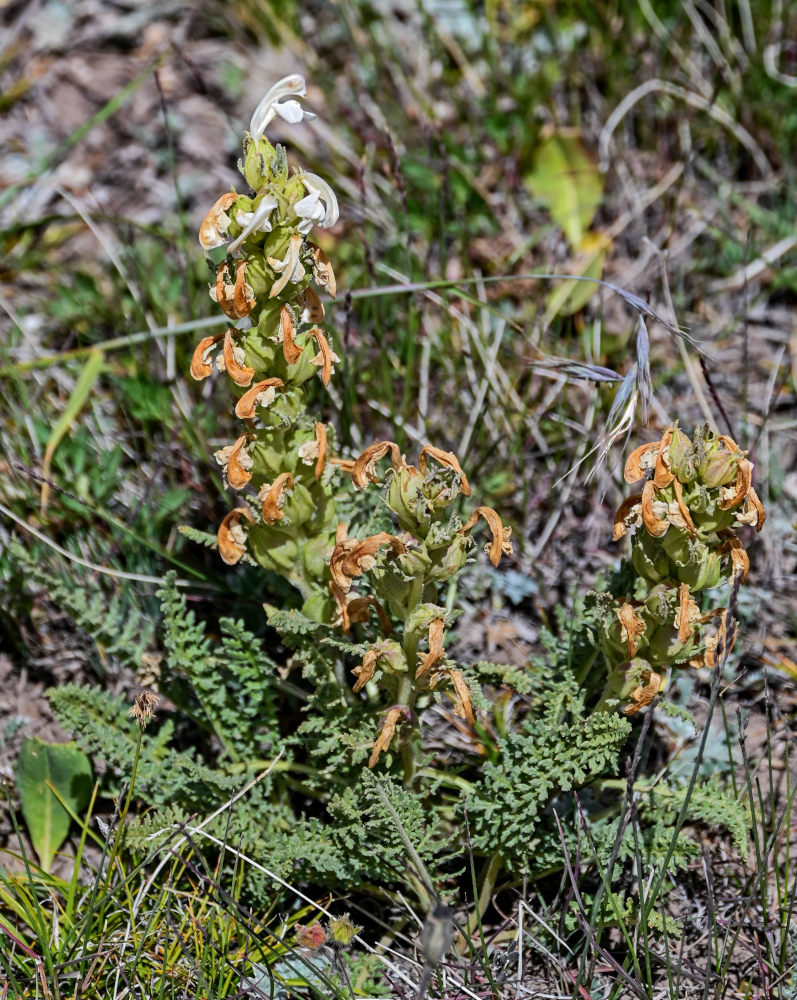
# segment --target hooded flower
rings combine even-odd
[[[247,507],[237,507],[225,516],[218,530],[217,537],[219,551],[225,563],[233,566],[244,556],[246,544],[246,533],[240,522],[242,517],[251,523],[255,520]]]
[[[329,228],[335,225],[339,217],[339,209],[337,199],[329,184],[317,175],[310,173],[304,173],[299,176],[301,181],[308,193],[306,197],[296,202],[293,208],[301,220],[297,227],[298,233],[307,234],[316,224],[324,228]]]
[[[320,368],[320,375],[323,386],[328,387],[332,374],[334,374],[334,364],[340,362],[340,358],[335,353],[332,349],[327,339],[319,327],[314,327],[308,332],[308,336],[313,337],[316,341],[319,350],[316,356],[312,360],[312,364]]]
[[[447,452],[426,443],[420,452],[418,460],[418,469],[423,476],[427,476],[427,455],[435,460],[444,467],[450,468],[460,477],[460,490],[465,497],[470,496],[471,489],[467,479],[455,455],[451,452]]]
[[[258,493],[258,498],[262,504],[262,518],[265,524],[274,524],[284,517],[283,508],[287,498],[287,494],[294,489],[294,479],[290,472],[284,472],[279,475],[273,484],[264,484]]]
[[[368,767],[373,768],[377,763],[381,754],[387,750],[394,737],[399,720],[403,717],[409,717],[409,710],[403,706],[394,706],[389,709],[385,718],[381,732],[373,747],[373,750],[368,762]]]
[[[265,195],[256,210],[249,212],[240,211],[236,213],[236,220],[243,228],[242,232],[229,246],[228,253],[235,253],[249,236],[258,232],[269,233],[272,229],[270,218],[271,214],[278,206],[277,200],[269,195]]]
[[[271,256],[267,258],[269,265],[276,273],[282,275],[273,283],[268,296],[272,298],[279,294],[289,283],[299,283],[304,277],[305,271],[300,259],[302,244],[302,238],[297,232],[290,237],[289,245],[284,258],[280,260]]]
[[[472,514],[461,530],[463,535],[467,535],[475,526],[480,518],[484,518],[492,534],[492,541],[484,548],[487,553],[493,566],[497,567],[503,554],[510,555],[514,552],[510,538],[512,527],[504,527],[499,516],[495,510],[486,506],[479,506]]]
[[[252,419],[255,415],[258,406],[267,408],[272,404],[276,396],[276,391],[284,388],[284,382],[281,378],[272,377],[254,384],[239,400],[235,408],[235,414],[240,419]]]
[[[298,123],[303,119],[312,120],[317,116],[305,110],[295,98],[306,96],[306,84],[304,78],[297,73],[285,77],[272,86],[259,103],[253,114],[250,125],[250,133],[254,139],[258,139],[272,120],[278,116],[288,123]]]
[[[203,338],[197,345],[193,354],[190,369],[190,373],[193,378],[198,381],[202,380],[210,376],[213,371],[213,364],[211,360],[211,352],[221,339],[223,338],[224,334],[220,333]]]
[[[233,335],[235,331],[228,329],[224,336],[223,355],[224,368],[236,384],[241,387],[247,387],[251,384],[256,370],[245,365],[245,355],[243,349],[235,343]]]
[[[319,480],[325,468],[327,452],[327,429],[325,423],[315,423],[315,439],[302,444],[298,450],[298,457],[304,465],[311,465],[315,462],[314,479]]]
[[[242,435],[232,445],[228,445],[216,452],[214,456],[218,463],[223,469],[230,486],[235,489],[240,489],[250,481],[253,462],[252,458],[245,449],[248,439],[248,435]]]
[[[321,248],[316,246],[311,245],[311,250],[314,263],[313,268],[313,274],[314,280],[317,286],[326,288],[330,296],[334,299],[336,296],[336,282],[334,272],[331,264],[327,256]]]
[[[352,480],[355,490],[361,490],[367,487],[369,483],[376,483],[380,481],[376,471],[376,464],[390,451],[392,464],[395,471],[408,467],[406,462],[397,444],[390,441],[381,441],[368,446],[360,456],[355,461],[352,467]]]
[[[224,244],[228,240],[227,231],[230,221],[227,211],[236,200],[238,196],[233,192],[227,192],[218,199],[207,214],[200,227],[199,234],[199,243],[206,252]]]

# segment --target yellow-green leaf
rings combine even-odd
[[[533,171],[524,179],[535,198],[545,204],[553,219],[561,228],[572,248],[577,251],[582,249],[582,239],[591,224],[603,194],[603,181],[596,164],[585,148],[577,130],[557,130],[545,136],[536,152]]]
[[[79,813],[89,801],[92,788],[92,772],[89,758],[73,743],[49,743],[39,739],[25,737],[23,741],[16,767],[16,781],[26,826],[43,870],[49,871],[55,854],[66,838],[71,820],[70,813]]]
[[[52,459],[58,445],[68,431],[89,397],[93,386],[102,368],[104,356],[101,351],[95,350],[90,353],[66,406],[52,430],[45,449],[42,466],[42,475],[45,481],[49,478]],[[42,483],[40,507],[42,515],[45,512],[49,497],[49,487],[46,481]]]

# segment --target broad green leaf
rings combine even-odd
[[[582,250],[582,240],[592,221],[603,195],[603,182],[596,165],[585,149],[577,132],[573,130],[559,130],[547,135],[542,141],[536,152],[533,171],[524,178],[533,196],[545,204],[553,219],[562,229],[573,250]]]
[[[49,487],[47,481],[49,475],[52,458],[60,442],[65,435],[90,396],[92,388],[103,366],[104,356],[100,350],[91,351],[87,360],[64,410],[52,430],[45,451],[42,466],[43,479],[41,497],[41,513],[44,514],[49,497]]]
[[[62,802],[74,813],[79,813],[89,802],[93,782],[91,765],[87,756],[73,743],[49,743],[36,738],[25,737],[17,760],[16,778],[24,819],[42,868],[49,872],[55,854],[67,837],[71,820],[69,811]]]

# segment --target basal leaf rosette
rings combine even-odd
[[[712,664],[722,609],[700,610],[699,592],[746,579],[750,561],[736,530],[748,525],[760,532],[766,516],[752,483],[752,464],[730,436],[716,434],[707,427],[698,427],[692,440],[674,422],[660,439],[640,446],[629,455],[624,472],[626,483],[644,482],[641,490],[623,501],[614,518],[614,540],[619,540],[631,529],[631,562],[636,576],[632,592],[619,599],[604,601],[600,645],[611,670],[610,690],[615,702],[632,699],[625,711],[635,711],[652,699],[651,688],[670,666]]]
[[[336,296],[335,274],[325,252],[307,238],[313,226],[329,228],[339,220],[336,194],[322,178],[304,171],[290,172],[284,147],[272,144],[262,133],[275,116],[292,123],[311,117],[297,99],[306,95],[304,79],[295,74],[280,81],[266,95],[253,116],[239,166],[249,189],[248,193],[226,192],[215,202],[200,227],[199,239],[213,272],[209,295],[231,321],[225,332],[203,338],[195,348],[190,371],[194,378],[201,381],[216,372],[226,372],[237,400],[234,412],[241,425],[235,441],[214,453],[230,488],[241,493],[239,502],[218,531],[219,550],[225,562],[233,564],[246,557],[288,578],[305,597],[305,613],[327,618],[332,608],[327,596],[328,571],[323,554],[334,544],[335,520],[330,480],[333,470],[327,461],[332,430],[306,413],[306,383],[316,375],[328,386],[339,358],[322,326],[325,310],[319,293]],[[231,531],[236,542],[227,545]]]
[[[369,762],[372,768],[395,740],[405,748],[418,732],[413,708],[418,695],[438,689],[447,691],[454,703],[453,711],[470,731],[476,719],[464,677],[444,653],[444,632],[456,616],[440,603],[442,589],[466,564],[476,528],[483,524],[491,535],[485,551],[496,567],[504,554],[512,554],[511,531],[492,508],[479,506],[463,520],[456,510],[460,497],[470,497],[471,487],[455,455],[428,444],[420,450],[416,465],[409,464],[396,443],[382,440],[371,445],[355,460],[344,464],[357,491],[382,482],[384,501],[396,520],[396,533],[383,532],[361,539],[349,537],[347,524],[339,524],[330,562],[331,575],[330,592],[335,602],[338,622],[347,633],[356,624],[379,629],[379,637],[372,640],[361,664],[354,669],[356,693],[368,687],[390,701]],[[389,459],[390,463],[383,482],[380,464]]]

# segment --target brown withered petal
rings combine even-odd
[[[615,514],[614,521],[613,540],[617,541],[626,534],[627,527],[625,521],[635,506],[641,505],[642,494],[634,494],[623,501]]]
[[[380,734],[374,745],[373,750],[368,762],[368,767],[373,768],[377,763],[382,753],[388,749],[395,734],[396,728],[399,721],[406,711],[402,706],[394,706],[388,711]]]
[[[314,472],[314,479],[320,480],[326,464],[328,446],[327,439],[327,425],[321,422],[316,422],[314,429],[318,451],[318,455]]]
[[[643,465],[643,459],[648,453],[655,452],[660,449],[661,441],[657,441],[644,444],[636,448],[627,458],[624,469],[624,478],[627,484],[631,484],[636,482],[645,477],[646,471]]]
[[[335,603],[337,611],[337,615],[333,620],[334,624],[339,624],[343,631],[347,633],[350,631],[351,621],[348,609],[348,603],[347,592],[332,580],[328,585],[330,593]]]
[[[248,387],[254,378],[255,370],[238,362],[235,357],[235,344],[233,338],[233,331],[228,328],[224,336],[223,356],[226,370],[234,382],[241,387]]]
[[[429,650],[426,654],[418,653],[420,662],[415,675],[416,679],[422,677],[434,666],[441,662],[444,657],[443,642],[444,626],[445,622],[443,618],[432,619],[429,628],[428,638]]]
[[[630,696],[633,701],[624,709],[625,715],[632,715],[637,713],[643,707],[651,703],[660,690],[662,680],[661,676],[651,670],[643,672],[643,684],[632,691]]]
[[[749,558],[744,547],[739,539],[734,535],[729,533],[723,544],[718,551],[719,555],[730,554],[732,569],[732,574],[734,578],[741,574],[741,582],[744,583],[747,577],[750,566]]]
[[[731,452],[740,453],[741,450],[738,445],[733,438],[727,435],[719,435],[719,438]]]
[[[318,354],[312,359],[312,363],[321,368],[321,380],[325,387],[328,387],[332,375],[334,372],[333,364],[340,360],[332,350],[330,345],[326,337],[318,326],[311,328],[307,334],[315,339],[319,349]]]
[[[322,322],[325,316],[325,310],[318,294],[309,285],[301,295],[303,307],[302,320],[308,322],[315,324]]]
[[[243,557],[245,550],[245,534],[239,523],[242,517],[251,523],[255,520],[248,508],[244,507],[237,507],[225,516],[218,530],[217,536],[219,552],[224,562],[230,565],[234,565]]]
[[[636,638],[642,635],[645,631],[645,622],[635,614],[635,610],[631,604],[624,602],[618,611],[617,615],[621,625],[621,638],[627,642],[628,658],[632,659],[636,656],[637,650]]]
[[[284,388],[284,382],[279,378],[273,377],[264,380],[253,385],[239,400],[235,408],[235,414],[240,419],[250,419],[254,417],[258,403],[258,397],[269,389],[279,390]]]
[[[295,327],[292,313],[290,309],[287,305],[283,305],[280,314],[280,338],[286,363],[290,365],[296,364],[302,354],[302,348],[298,347],[295,341]]]
[[[735,487],[735,491],[732,496],[725,500],[721,500],[719,506],[723,509],[731,509],[739,505],[749,494],[751,488],[752,468],[752,464],[746,459],[740,460]]]
[[[475,715],[472,704],[469,689],[460,670],[450,668],[448,673],[457,696],[454,708],[454,714],[461,718],[465,719],[468,724],[471,728],[475,726]]]
[[[754,508],[757,514],[757,521],[755,527],[756,531],[760,533],[766,518],[766,513],[756,491],[751,485],[748,490],[746,503]]]
[[[224,217],[228,208],[236,201],[237,195],[233,192],[227,192],[216,201],[205,217],[199,229],[199,242],[204,250],[211,250],[226,242],[227,234],[221,227],[224,223]]]
[[[361,540],[354,538],[343,538],[336,543],[330,558],[330,572],[334,583],[346,594],[350,590],[352,580],[366,572],[374,565],[376,552],[384,545],[389,545],[396,556],[406,551],[406,547],[401,540],[386,532],[381,532]]]
[[[366,653],[362,663],[357,667],[351,672],[358,678],[353,687],[353,691],[357,693],[373,678],[379,653],[375,648],[371,647]]]
[[[224,334],[220,333],[203,338],[197,345],[193,353],[190,369],[190,373],[193,378],[198,381],[202,380],[210,376],[213,371],[213,363],[206,360],[206,356],[210,349],[221,340]]]
[[[406,468],[407,464],[403,457],[397,444],[391,441],[381,441],[370,445],[364,451],[354,462],[351,469],[354,489],[360,490],[366,488],[370,482],[375,483],[380,480],[376,472],[376,464],[390,451],[393,468],[397,471],[402,468]]]
[[[494,509],[486,506],[480,506],[474,510],[467,522],[461,527],[462,534],[468,534],[477,523],[480,517],[484,518],[492,534],[492,541],[486,548],[490,561],[496,568],[499,564],[502,554],[511,555],[514,550],[510,539],[511,527],[504,527],[500,517]]]
[[[285,499],[285,494],[294,488],[294,479],[291,473],[285,472],[279,475],[272,485],[266,484],[261,488],[257,498],[262,501],[262,520],[268,524],[274,524],[285,516],[282,509]]]
[[[641,498],[641,510],[643,522],[649,533],[655,537],[660,537],[664,535],[669,527],[669,523],[666,519],[660,520],[656,517],[653,508],[653,504],[655,496],[654,492],[655,488],[654,483],[651,479],[645,484]]]
[[[334,272],[331,264],[327,256],[321,248],[316,246],[312,246],[311,250],[314,262],[313,274],[315,282],[319,287],[325,287],[332,298],[336,298],[336,282]]]
[[[217,276],[213,296],[220,307],[229,318],[238,318],[234,301],[235,284],[231,276],[226,262],[222,262],[217,269]]]
[[[354,460],[340,458],[340,457],[333,456],[329,458],[329,463],[340,468],[343,473],[352,474],[356,463]]]
[[[239,317],[243,317],[249,314],[253,308],[256,302],[253,290],[247,283],[245,273],[247,260],[240,260],[236,266],[236,277],[234,295],[234,302],[236,313]]]
[[[672,438],[672,431],[668,428],[662,438],[656,460],[653,479],[653,483],[657,489],[664,489],[672,483],[675,477],[670,470],[665,458],[665,451],[668,447]]]
[[[694,538],[697,534],[690,512],[683,499],[683,486],[676,477],[673,481],[673,486],[680,514],[684,521],[687,529]]]
[[[374,595],[367,595],[354,598],[349,601],[347,608],[351,622],[365,623],[369,620],[371,608],[375,609],[384,635],[389,636],[393,630],[386,611],[382,605]]]
[[[242,489],[251,479],[251,474],[242,462],[244,456],[248,457],[243,450],[248,440],[248,435],[242,435],[235,442],[229,455],[226,468],[227,478],[230,486],[236,489]]]
[[[687,642],[691,635],[691,624],[689,611],[690,599],[690,593],[688,584],[682,582],[679,587],[679,600],[678,633],[679,642],[683,644]]]
[[[440,464],[453,470],[460,478],[460,488],[463,496],[470,496],[471,489],[466,476],[461,467],[455,455],[451,452],[447,452],[426,443],[420,452],[418,460],[418,468],[422,475],[427,475],[427,455],[434,459]]]

